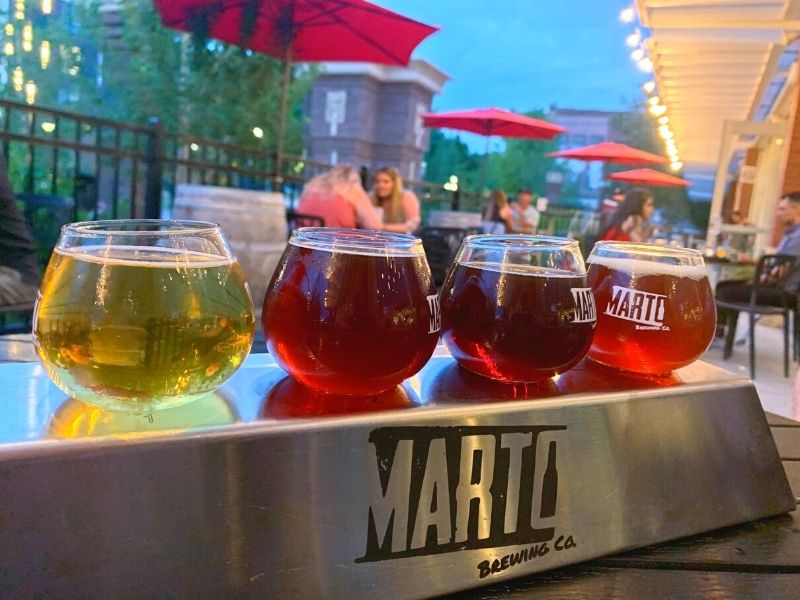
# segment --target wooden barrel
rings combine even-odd
[[[287,232],[286,212],[282,194],[278,193],[213,186],[181,184],[177,187],[172,216],[176,219],[191,219],[219,223],[244,273],[252,294],[256,314],[260,317],[265,292],[286,244]]]

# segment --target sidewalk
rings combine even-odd
[[[791,419],[800,420],[800,398],[796,399],[794,395],[794,381],[798,371],[798,364],[790,361],[790,378],[783,378],[783,334],[780,328],[760,323],[756,326],[756,375],[755,384],[764,409]],[[702,358],[704,361],[745,377],[749,377],[748,345],[735,346],[733,354],[727,362],[722,360],[723,346],[722,340],[715,340],[712,346]]]

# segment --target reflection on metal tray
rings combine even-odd
[[[790,510],[795,506],[752,383],[700,362],[662,379],[638,379],[586,362],[547,385],[509,386],[482,379],[458,368],[441,349],[422,372],[392,392],[377,397],[330,399],[311,393],[286,377],[267,355],[251,355],[243,367],[219,392],[183,407],[142,415],[113,413],[68,399],[51,384],[38,364],[0,365],[0,380],[7,394],[0,408],[0,475],[8,492],[0,496],[0,535],[15,542],[0,549],[2,596],[131,596],[419,598],[477,586]]]

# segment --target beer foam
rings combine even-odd
[[[292,238],[288,243],[293,246],[300,247],[312,250],[352,255],[369,256],[377,256],[405,258],[417,258],[425,254],[420,249],[384,248],[380,247],[370,248],[350,245],[346,243],[338,243],[332,246],[312,241],[299,241]]]
[[[587,264],[594,264],[625,273],[630,275],[645,276],[667,275],[682,278],[701,279],[708,276],[706,269],[703,265],[693,265],[671,264],[638,258],[603,257],[603,256],[590,255],[587,260]]]
[[[53,252],[77,260],[105,265],[119,265],[154,268],[209,268],[234,264],[236,259],[190,250],[153,246],[117,246],[113,245],[105,246],[99,245],[70,248],[56,248]]]
[[[578,272],[574,273],[566,270],[522,264],[504,263],[493,263],[477,261],[458,261],[460,266],[506,274],[514,274],[532,277],[555,278],[573,278],[585,276],[586,272]]]

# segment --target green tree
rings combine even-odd
[[[637,106],[629,111],[613,115],[611,122],[611,129],[617,133],[616,141],[650,152],[660,155],[664,155],[664,146],[656,132],[656,127],[652,118],[647,114],[642,106]],[[690,205],[686,190],[681,188],[664,188],[655,187],[649,188],[653,193],[656,206],[668,223],[674,223],[691,218]],[[606,177],[612,173],[630,169],[629,165],[605,164],[604,172]],[[654,165],[655,170],[668,170]]]
[[[34,74],[39,88],[37,104],[84,112],[97,116],[145,124],[150,117],[157,117],[169,131],[269,149],[274,148],[278,122],[282,61],[211,40],[194,42],[190,35],[163,27],[151,0],[121,0],[121,37],[111,37],[109,28],[100,20],[99,0],[75,0],[67,10],[43,20],[37,27],[37,49],[39,39],[49,39],[52,49],[52,63],[43,71],[36,52],[24,56],[25,72]],[[301,105],[315,75],[314,69],[297,69],[289,90],[290,107],[286,132],[286,152],[298,154],[302,151],[303,119]],[[257,139],[251,131],[259,126],[264,133],[264,139]]]

